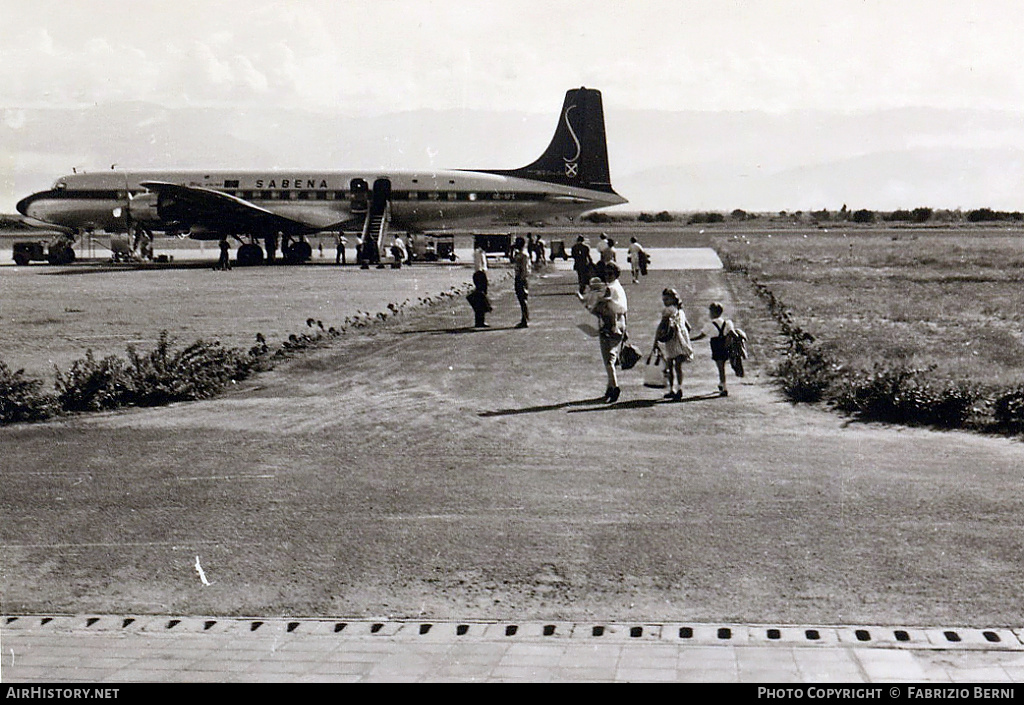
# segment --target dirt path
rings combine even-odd
[[[715,372],[704,342],[688,372],[683,403],[662,402],[661,391],[643,388],[640,370],[622,373],[623,398],[612,406],[598,402],[605,385],[596,341],[579,328],[592,322],[573,296],[574,275],[560,271],[537,277],[531,285],[532,327],[514,331],[519,312],[506,284],[500,287],[489,331],[473,331],[465,302],[417,314],[374,335],[352,337],[292,362],[217,400],[0,430],[3,587],[4,610],[381,616],[402,617],[743,620],[761,622],[1018,625],[1024,602],[1017,587],[1024,577],[1020,488],[1024,451],[1020,443],[965,434],[847,424],[834,414],[785,404],[768,383],[756,347],[751,372],[725,399],[715,397]],[[701,324],[707,301],[717,298],[748,316],[753,309],[741,284],[719,271],[655,271],[638,286],[627,286],[633,341],[649,346],[665,285],[678,287],[690,318]],[[194,567],[198,555],[211,585],[203,586]]]

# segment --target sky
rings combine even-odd
[[[174,0],[0,0],[0,129],[17,130],[33,109],[103,106],[132,100],[173,108],[223,108],[254,112],[271,105],[352,118],[426,109],[470,109],[551,113],[568,87],[584,85],[602,90],[606,114],[619,110],[766,112],[781,115],[808,109],[850,114],[896,108],[984,109],[1018,111],[1024,109],[1024,43],[1020,37],[1024,7],[1018,0],[745,0],[444,0]],[[18,158],[0,153],[0,177],[18,167]]]
[[[574,84],[601,87],[608,105],[674,110],[786,110],[814,108],[854,110],[904,106],[1017,108],[1024,104],[1024,45],[1019,36],[1024,10],[1016,0],[587,0],[471,0],[252,0],[238,1],[154,0],[0,0],[5,35],[0,51],[0,107],[90,104],[123,100],[146,100],[174,106],[286,102],[309,109],[371,114],[421,108],[549,109],[552,98]]]

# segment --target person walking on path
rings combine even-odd
[[[346,249],[347,241],[342,232],[339,231],[336,237],[336,264],[346,265]]]
[[[616,271],[620,272],[616,263],[616,254],[614,249],[615,241],[611,238],[606,239],[607,246],[601,251],[599,267],[603,273],[601,276],[608,282],[608,274],[609,268],[611,264],[616,264]]]
[[[226,237],[222,237],[219,242],[220,256],[217,264],[214,269],[224,271],[231,270],[229,252],[230,254],[230,246]]]
[[[590,249],[582,235],[577,237],[576,242],[571,249],[571,254],[574,263],[573,267],[578,279],[578,290],[581,295],[585,292],[588,280],[591,278],[593,265],[590,255]]]
[[[662,291],[662,301],[665,307],[655,335],[655,344],[660,350],[665,361],[668,374],[669,392],[664,395],[665,399],[678,401],[682,399],[683,364],[693,359],[693,349],[689,339],[689,327],[676,289],[667,288]]]
[[[528,254],[524,251],[526,243],[521,236],[516,238],[513,248],[514,286],[515,293],[521,309],[521,320],[515,328],[527,328],[529,322],[528,293],[528,278],[530,270],[530,259]]]
[[[601,280],[591,286],[592,290],[587,296],[579,295],[580,300],[599,320],[599,338],[601,354],[607,378],[607,387],[602,400],[609,403],[617,401],[621,392],[617,379],[616,366],[621,347],[626,335],[626,314],[628,309],[626,293],[618,279],[620,271],[617,265],[612,261],[606,270],[605,283],[603,294],[598,295]]]
[[[485,320],[486,314],[493,309],[487,296],[488,287],[487,266],[486,254],[479,244],[474,249],[474,270],[473,277],[474,291],[467,297],[474,312],[475,319],[474,327],[479,328],[489,327]]]
[[[607,234],[602,232],[596,246],[597,253],[595,266],[596,274],[604,280],[605,254],[604,254],[609,247]]]
[[[714,302],[709,305],[709,313],[710,319],[692,339],[697,340],[710,336],[710,344],[712,359],[717,366],[719,378],[719,396],[726,397],[728,393],[726,383],[725,366],[730,357],[726,336],[731,333],[735,336],[735,328],[733,322],[724,318],[724,308],[719,302]]]
[[[626,316],[628,308],[626,293],[619,280],[620,272],[618,265],[613,261],[606,264],[605,277],[607,284],[606,296],[611,320],[606,319],[606,325],[602,328],[600,336],[602,356],[609,385],[605,398],[608,403],[613,403],[619,399],[620,391],[615,368],[622,345],[626,336]]]
[[[264,245],[266,253],[266,264],[270,265],[274,264],[276,257],[276,253],[278,245],[278,237],[276,233],[266,233],[264,236]]]
[[[641,267],[642,261],[646,254],[642,246],[638,241],[636,237],[631,237],[627,258],[630,264],[633,284],[639,284],[642,269]]]
[[[400,269],[407,256],[407,254],[404,242],[399,235],[396,234],[393,238],[391,248],[390,248],[393,259],[391,267],[394,269]]]
[[[541,235],[538,235],[535,244],[535,266],[538,270],[543,267],[546,261],[546,244]]]

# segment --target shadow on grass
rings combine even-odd
[[[604,404],[602,397],[591,398],[564,402],[553,404],[519,408],[480,412],[478,415],[482,417],[493,417],[514,415],[558,410],[570,407],[597,404]]]
[[[465,326],[467,327],[418,330],[408,330],[399,332],[400,335],[420,334],[435,335],[454,335],[477,332],[487,332],[509,330],[513,330],[517,326],[509,326],[495,327],[489,326],[482,328],[478,328],[474,326]]]
[[[720,398],[718,392],[696,395],[683,398],[679,400],[657,399],[638,399],[621,401],[611,404],[604,404],[592,408],[584,409],[572,409],[567,413],[582,413],[598,411],[644,409],[656,406],[671,405],[703,401]]]
[[[719,398],[719,394],[715,392],[707,394],[690,396],[677,401],[662,399],[638,399],[621,401],[611,404],[605,403],[602,397],[598,397],[537,406],[481,412],[477,415],[483,417],[491,417],[506,416],[568,409],[567,413],[583,413],[596,411],[641,409],[664,405],[701,401]],[[588,408],[570,408],[572,407],[590,407]]]
[[[161,263],[129,263],[93,262],[87,261],[76,264],[64,265],[46,265],[59,268],[52,271],[39,272],[44,276],[72,276],[76,275],[148,270],[178,270],[201,269],[213,269],[213,262],[204,260]]]

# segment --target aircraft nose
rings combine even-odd
[[[19,213],[30,218],[29,208],[33,202],[37,200],[47,192],[36,192],[22,199],[16,204],[16,208]]]
[[[25,198],[24,198],[17,202],[16,207],[17,211],[21,214],[27,216],[27,208],[31,203],[35,196],[34,194]]]

